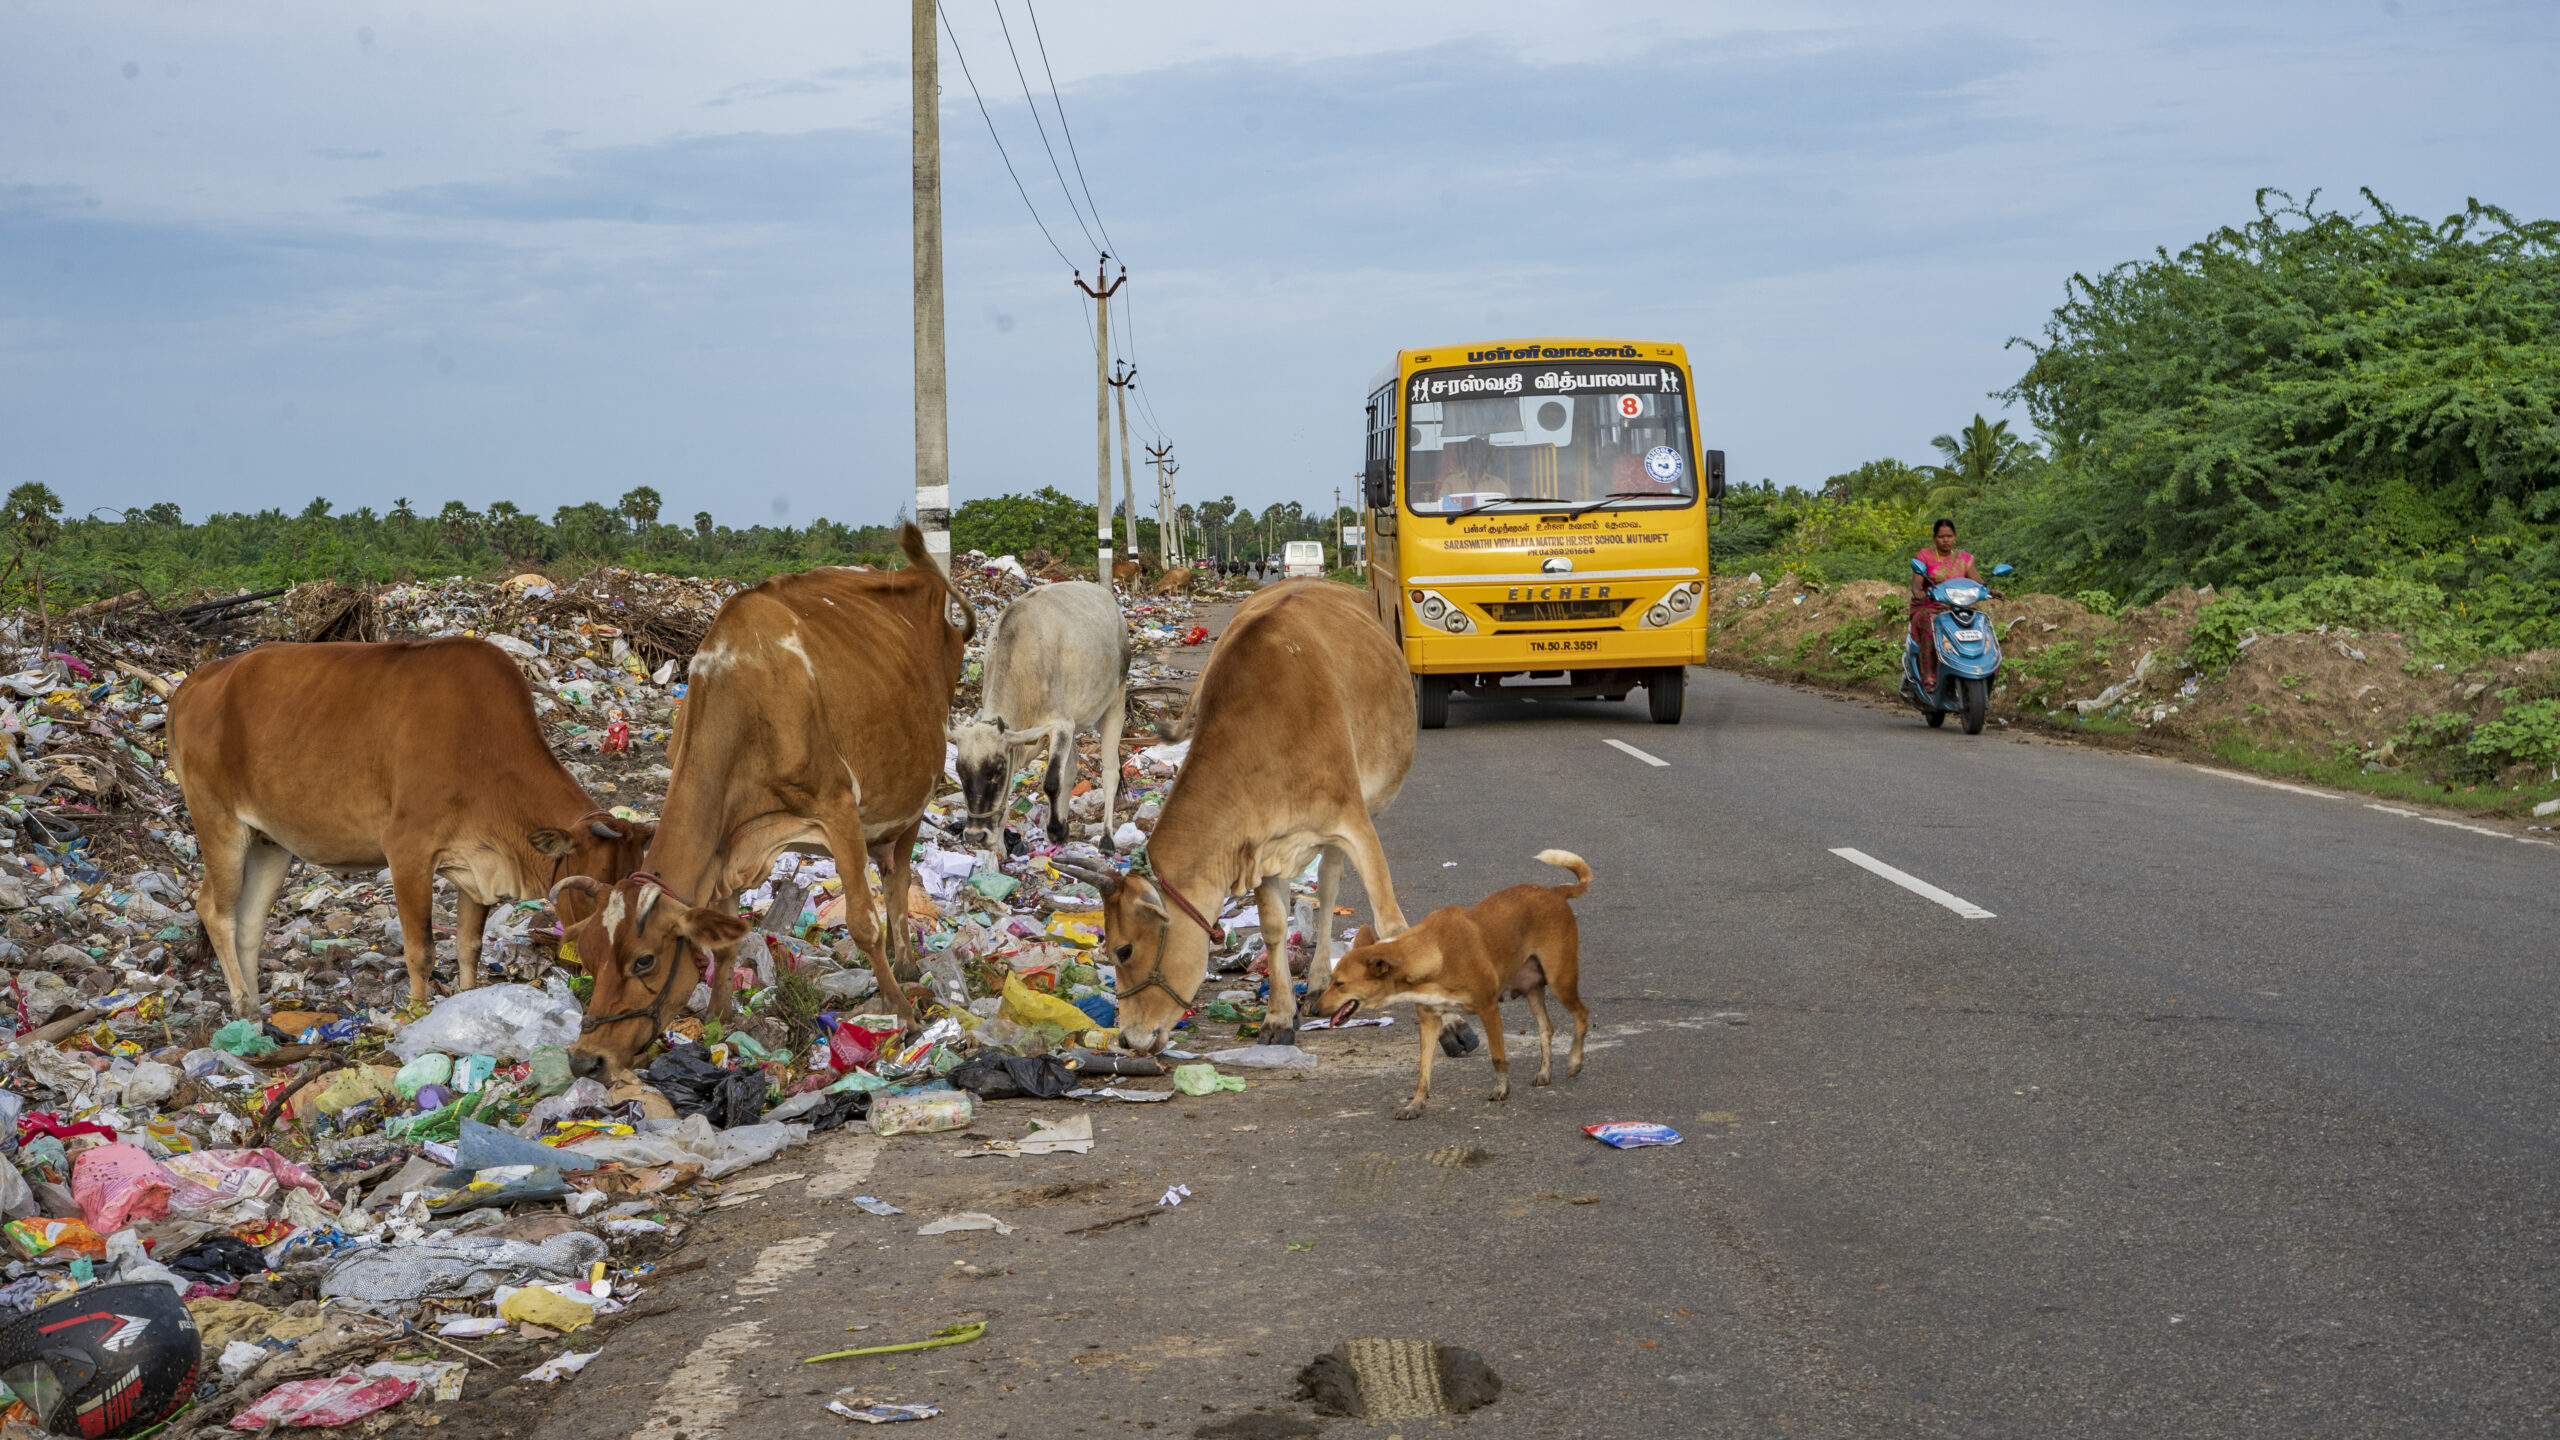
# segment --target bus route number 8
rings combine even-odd
[[[1616,405],[1621,418],[1632,419],[1640,418],[1644,410],[1643,396],[1631,393],[1621,395]]]

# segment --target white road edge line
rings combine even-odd
[[[1670,762],[1656,757],[1627,743],[1613,738],[1604,739],[1604,743],[1651,766],[1659,768],[1667,768]]]
[[[2419,819],[2427,823],[2499,839],[2515,840],[2519,843],[2548,846],[2550,842],[2512,835],[2499,830],[2446,818],[2426,815],[2420,812],[2382,804],[2368,802],[2364,808],[2399,817]]]
[[[1831,853],[1944,907],[1967,919],[1997,918],[1994,913],[1874,858],[1855,848],[1841,847],[1832,849]]]
[[[2201,773],[2314,798],[2333,800],[2345,798],[2339,795],[2234,772],[2209,767],[2197,766]]]

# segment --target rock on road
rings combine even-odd
[[[1090,1156],[957,1159],[958,1137],[832,1137],[769,1168],[808,1175],[704,1218],[686,1254],[710,1263],[653,1291],[679,1308],[623,1327],[588,1371],[560,1387],[493,1389],[485,1429],[552,1440],[842,1434],[823,1402],[839,1387],[943,1407],[918,1435],[1350,1434],[1983,1436],[2548,1434],[2555,1428],[2553,1215],[2560,1123],[2552,953],[2560,850],[2141,757],[1921,727],[1914,716],[1699,670],[1681,727],[1644,725],[1639,705],[1456,705],[1383,828],[1410,913],[1557,876],[1528,858],[1551,844],[1582,853],[1597,873],[1580,909],[1595,1042],[1583,1077],[1527,1085],[1528,1014],[1515,1002],[1513,1097],[1491,1106],[1484,1055],[1442,1062],[1423,1118],[1388,1118],[1411,1084],[1413,1024],[1307,1039],[1323,1068],[1213,1097],[1100,1107]],[[1325,1420],[1289,1398],[1297,1368],[1346,1339],[1425,1337],[1478,1351],[1506,1382],[1497,1404],[1456,1420]],[[990,1321],[983,1340],[928,1353],[801,1365],[804,1354],[913,1339],[969,1318]],[[1688,1135],[1679,1147],[1613,1152],[1580,1129],[1611,1118],[1665,1121]],[[1018,1231],[918,1237],[921,1221],[956,1209],[994,1212]],[[1834,852],[1847,849],[1991,914],[1972,920]],[[1004,1136],[1067,1105],[1004,1103],[977,1127]],[[1146,1210],[1177,1181],[1194,1197],[1146,1222],[1086,1229]],[[848,1201],[879,1194],[909,1213],[878,1219]]]

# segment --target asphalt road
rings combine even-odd
[[[2553,1434],[2560,1076],[2553,1067],[2557,849],[2159,761],[2003,736],[1927,730],[1908,714],[1698,670],[1682,726],[1643,724],[1641,705],[1455,705],[1385,825],[1402,901],[1412,914],[1552,873],[1528,858],[1550,844],[1585,855],[1598,877],[1579,907],[1596,1040],[1585,1075],[1514,1095],[1490,1106],[1484,1057],[1442,1063],[1422,1119],[1387,1118],[1409,1087],[1412,1026],[1310,1038],[1320,1071],[1207,1098],[1104,1109],[1091,1156],[958,1160],[951,1137],[839,1138],[777,1166],[811,1176],[701,1222],[706,1269],[663,1286],[684,1308],[627,1328],[566,1388],[492,1398],[482,1428],[555,1437],[839,1434],[822,1393],[841,1384],[945,1407],[922,1435],[1297,1434],[1320,1418],[1290,1399],[1293,1372],[1317,1352],[1358,1337],[1422,1337],[1477,1350],[1507,1382],[1501,1401],[1458,1421],[1326,1422],[1330,1433],[1542,1435],[2352,1436]],[[797,1365],[797,1356],[984,1317],[985,1339],[928,1356]],[[1679,1147],[1613,1152],[1579,1128],[1607,1119],[1662,1120],[1688,1135]],[[915,1219],[965,1207],[1002,1214],[1020,1233],[916,1237]],[[1969,920],[1832,852],[1850,847],[1992,914]],[[1142,1208],[1179,1180],[1195,1197],[1150,1223],[1069,1233]],[[911,1214],[876,1220],[845,1199],[879,1193]],[[1063,1104],[989,1111],[990,1134]]]

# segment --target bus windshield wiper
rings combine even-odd
[[[1568,513],[1576,517],[1604,507],[1621,498],[1660,498],[1683,499],[1677,492],[1646,491],[1642,492],[1612,492],[1607,497],[1575,508]]]

